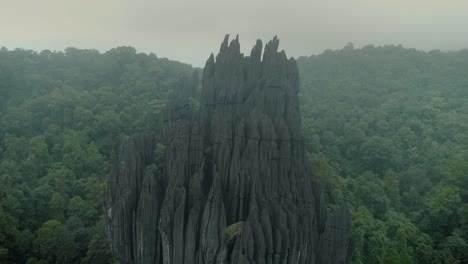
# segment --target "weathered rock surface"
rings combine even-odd
[[[346,209],[341,209],[328,218],[322,188],[314,179],[304,149],[298,99],[299,76],[296,61],[287,58],[284,51],[278,52],[279,41],[276,37],[266,45],[262,56],[262,42],[258,41],[247,58],[240,51],[240,46],[237,38],[229,43],[227,35],[216,58],[212,54],[205,66],[200,94],[200,108],[196,111],[192,109],[189,97],[196,98],[198,82],[196,76],[181,81],[180,88],[166,111],[164,123],[159,133],[135,136],[123,147],[119,163],[109,177],[109,190],[106,205],[108,209],[107,224],[113,252],[121,263],[196,264],[225,263],[238,264],[249,263],[270,264],[311,263],[347,263],[349,259],[350,217]],[[157,143],[165,144],[164,161],[156,168],[146,167],[154,162],[154,150]]]

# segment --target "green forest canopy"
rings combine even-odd
[[[468,50],[450,53],[435,51],[427,53],[395,46],[354,48],[349,45],[338,51],[327,51],[320,55],[300,58],[298,62],[302,84],[301,100],[304,133],[315,173],[326,187],[328,200],[332,205],[348,203],[353,214],[354,263],[468,263]]]
[[[344,49],[298,59],[301,81],[301,106],[304,134],[314,173],[324,184],[329,207],[348,204],[353,216],[353,263],[468,263],[468,51],[445,53],[437,51],[425,52],[394,46],[354,48],[349,44]],[[61,52],[0,49],[0,263],[113,263],[105,235],[102,205],[103,179],[118,154],[119,147],[130,135],[157,127],[168,96],[180,76],[189,74],[194,70],[188,65],[160,58],[153,54],[143,54],[130,47],[120,47],[104,53],[69,48]]]

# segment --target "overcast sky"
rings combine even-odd
[[[139,52],[153,52],[160,57],[166,57],[199,66],[203,65],[211,52],[217,52],[224,35],[230,33],[233,37],[239,33],[242,50],[247,53],[258,38],[266,41],[276,35],[281,39],[280,49],[285,49],[288,55],[296,57],[303,55],[317,54],[327,49],[340,49],[350,42],[359,47],[368,44],[380,45],[389,44],[402,44],[403,46],[425,50],[437,49],[446,50],[457,50],[468,47],[468,0],[305,0],[301,1],[287,0],[177,0],[173,1],[145,0],[0,0],[0,45],[10,49],[18,47],[37,50],[47,49],[54,50],[62,50],[67,47],[92,48],[104,51],[117,46],[134,46]]]

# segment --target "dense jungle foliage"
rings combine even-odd
[[[314,171],[325,187],[330,208],[347,203],[353,215],[353,263],[468,263],[468,51],[449,53],[434,51],[427,53],[395,46],[354,48],[349,44],[344,49],[299,59],[303,128]],[[63,52],[0,49],[0,263],[113,263],[105,235],[101,192],[106,188],[103,178],[118,154],[119,146],[131,135],[157,126],[168,95],[181,75],[189,74],[193,69],[187,65],[140,53],[129,47],[121,47],[103,53],[93,50],[67,49]]]
[[[94,50],[67,49],[63,52],[44,51],[40,53],[26,50],[0,50],[0,263],[113,263],[105,235],[103,219],[102,196],[105,185],[102,179],[109,171],[109,163],[116,159],[120,145],[130,135],[155,127],[167,95],[181,75],[192,73],[192,67],[181,63],[158,58],[153,54],[139,54],[131,47],[120,47],[102,54]]]
[[[338,51],[327,51],[320,55],[298,59],[302,84],[301,99],[304,133],[312,159],[312,165],[327,190],[327,199],[332,204],[348,203],[353,215],[354,263],[468,263],[468,50],[450,53],[435,51],[427,53],[395,46],[378,47],[368,46],[355,50],[351,44]]]

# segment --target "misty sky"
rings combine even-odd
[[[190,0],[178,1],[140,0],[0,0],[0,45],[10,49],[18,47],[39,50],[45,49],[62,50],[67,47],[92,48],[104,51],[117,46],[134,46],[139,52],[153,52],[160,57],[164,57],[189,63],[201,67],[211,52],[217,52],[220,44],[225,34],[240,35],[241,47],[247,54],[257,38],[265,41],[276,35],[281,39],[280,49],[285,49],[288,55],[295,57],[320,53],[326,49],[340,49],[351,41],[357,47],[365,45],[402,44],[403,46],[425,50],[437,49],[446,50],[457,50],[468,47],[468,0],[305,0],[301,1],[271,0]]]

